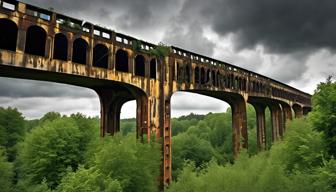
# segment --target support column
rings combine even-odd
[[[265,112],[266,106],[262,104],[253,104],[254,107],[256,112],[257,124],[257,146],[259,151],[264,151],[266,148],[266,131],[265,124],[266,126],[265,116]]]
[[[142,140],[143,141],[147,140],[148,143],[150,141],[150,137],[149,120],[149,101],[147,97],[145,96],[140,96],[137,100],[137,107],[136,120],[136,124],[137,138]],[[147,138],[144,138],[145,137]]]
[[[45,45],[45,54],[44,54],[46,58],[47,58],[51,59],[52,57],[52,53],[53,45],[54,41],[53,43],[54,38],[48,35],[47,34]]]
[[[94,44],[94,40],[93,35],[92,35],[89,41],[88,46],[86,53],[86,65],[89,69],[90,68],[93,66],[93,50],[95,45]]]
[[[112,91],[97,91],[100,101],[101,110],[100,125],[100,135],[101,137],[105,137],[106,133],[114,134],[113,133],[113,128],[111,128],[111,121],[110,108],[112,101],[113,94]]]
[[[172,178],[172,156],[171,137],[171,128],[170,119],[171,111],[170,98],[165,100],[164,121],[163,141],[163,165],[162,169],[163,173],[164,184],[167,185],[171,182]]]
[[[281,104],[282,108],[283,115],[284,119],[284,131],[286,131],[286,123],[291,120],[292,120],[293,116],[292,118],[292,112],[291,107],[287,104]]]
[[[235,101],[231,104],[232,112],[232,145],[233,153],[234,157],[237,157],[240,150],[240,144],[242,138],[242,147],[247,149],[248,147],[248,137],[247,128],[246,107],[246,102],[242,99],[241,101],[240,99]]]

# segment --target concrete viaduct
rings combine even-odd
[[[148,54],[148,50],[155,49],[156,45],[86,22],[34,6],[11,0],[0,0],[0,76],[48,81],[69,84],[93,89],[98,95],[101,103],[101,136],[111,135],[119,131],[120,113],[121,108],[124,103],[131,100],[136,100],[137,106],[136,119],[137,137],[143,140],[149,140],[153,138],[159,138],[162,145],[162,165],[161,170],[162,184],[169,184],[171,180],[172,160],[171,126],[170,121],[171,108],[170,99],[174,92],[181,91],[196,93],[213,97],[229,103],[232,109],[232,138],[233,154],[237,155],[241,147],[248,148],[246,109],[247,102],[255,107],[257,122],[257,142],[260,150],[265,150],[265,107],[269,108],[271,112],[273,140],[280,139],[285,131],[285,122],[295,117],[300,117],[308,113],[311,109],[311,95],[272,79],[230,64],[172,46],[168,55],[160,59]],[[133,45],[140,41],[140,50],[135,50]]]

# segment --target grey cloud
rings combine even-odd
[[[42,117],[46,113],[51,111],[55,111],[67,115],[79,112],[91,116],[98,116],[100,111],[99,108],[99,102],[98,98],[83,98],[79,99],[71,98],[48,98],[44,97],[26,98],[8,98],[0,97],[0,106],[9,107],[7,106],[18,108],[19,111],[23,113],[23,115],[29,119],[38,118]]]
[[[37,81],[17,79],[0,77],[0,97],[12,97],[16,98],[21,97],[58,97],[81,98],[91,98],[98,97],[95,92],[89,89],[69,85],[47,82]]]
[[[174,110],[191,111],[189,112],[200,111],[220,111],[224,109],[225,109],[226,102],[213,98],[210,97],[197,94],[184,92],[176,92],[172,97],[172,109]]]
[[[218,33],[222,35],[226,35],[233,32],[236,36],[235,43],[237,49],[252,48],[259,44],[264,45],[268,51],[276,53],[290,53],[299,50],[311,50],[318,49],[323,47],[332,49],[336,48],[336,20],[336,13],[334,9],[336,6],[336,1],[332,0],[322,0],[318,1],[314,0],[260,0],[256,1],[234,0],[213,0],[204,2],[207,11],[203,13],[204,17],[208,17],[213,29]]]
[[[63,0],[26,0],[25,2],[44,7],[44,8],[53,7],[55,12],[60,12],[73,17],[89,21],[120,32],[125,32],[131,35],[140,35],[149,38],[155,33],[157,33],[157,28],[164,28],[171,17],[177,9],[179,4],[179,0],[171,0],[167,1],[159,0],[139,0],[135,1],[131,0],[97,0],[93,1],[89,0],[84,0],[80,1],[76,0],[67,1]],[[138,33],[134,33],[135,30]]]
[[[195,24],[197,25],[190,24],[192,25],[181,26],[177,26],[177,25],[173,27],[167,31],[163,40],[163,41],[175,46],[180,47],[184,49],[192,51],[206,55],[212,55],[215,44],[209,40],[205,38],[202,34],[203,30],[200,25]]]
[[[204,34],[204,28],[209,25],[205,23],[205,21],[202,17],[203,7],[195,6],[196,5],[203,4],[203,2],[199,0],[192,1],[185,1],[180,11],[177,15],[173,17],[168,28],[164,34],[163,41],[168,43],[191,51],[210,56],[214,53],[215,43],[206,38]]]

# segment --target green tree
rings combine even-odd
[[[318,130],[324,132],[324,138],[327,144],[330,155],[336,156],[336,99],[336,82],[333,82],[331,77],[329,77],[326,82],[323,82],[319,84],[312,98],[312,105],[313,109],[311,113],[311,119],[314,127]]]
[[[326,149],[325,142],[322,137],[322,133],[314,130],[309,120],[305,118],[301,118],[299,119],[295,119],[287,124],[287,130],[285,133],[285,138],[281,144],[282,148],[278,158],[283,160],[285,162],[287,170],[292,171],[298,170],[299,171],[307,171],[311,170],[315,167],[323,166],[323,159],[326,154],[325,149]]]
[[[329,161],[322,160],[325,153],[325,145],[321,133],[313,129],[308,119],[298,119],[291,122],[289,122],[287,131],[284,140],[273,145],[270,151],[263,152],[253,156],[249,156],[246,151],[241,152],[233,164],[229,164],[220,165],[213,161],[206,166],[199,167],[194,163],[185,165],[175,181],[172,184],[167,191],[186,191],[197,192],[206,191],[210,192],[225,191],[233,191],[242,192],[249,191],[253,192],[284,191],[335,191],[336,185],[336,161],[332,159]]]
[[[29,185],[40,184],[45,179],[49,187],[54,188],[58,185],[61,179],[69,168],[76,170],[78,165],[83,162],[84,152],[87,144],[82,142],[82,134],[76,125],[75,121],[70,118],[62,117],[64,118],[56,119],[53,121],[46,121],[26,135],[25,140],[20,144],[17,162],[19,178],[23,183],[28,183]]]
[[[17,111],[17,109],[8,107],[7,109],[0,107],[0,145],[5,147],[8,157],[8,159],[11,163],[15,159],[17,151],[16,146],[17,143],[22,140],[25,133],[25,122],[23,117],[21,113]]]
[[[122,119],[120,122],[120,129],[123,135],[126,135],[130,133],[135,133],[136,131],[136,119],[134,118],[130,119]]]
[[[172,165],[174,177],[176,177],[178,173],[182,168],[185,162],[186,161],[190,161],[194,162],[197,167],[199,167],[205,163],[209,162],[212,158],[216,156],[215,152],[211,145],[209,141],[200,138],[193,134],[183,133],[173,137],[172,140],[173,146],[172,151],[173,157],[172,155],[173,161],[172,159],[173,164]]]
[[[11,191],[12,189],[12,187],[13,171],[12,163],[11,163],[7,161],[7,157],[3,148],[0,148],[0,181],[1,191]]]
[[[92,154],[95,158],[94,162],[91,165],[95,166],[97,170],[105,176],[113,180],[118,180],[124,192],[131,192],[135,191],[140,192],[149,192],[158,190],[158,181],[157,179],[160,173],[160,150],[158,145],[154,143],[148,144],[143,144],[135,140],[135,134],[130,134],[126,137],[123,137],[119,134],[102,139],[99,144],[100,148],[96,148],[96,152]]]
[[[100,173],[99,172],[98,170],[94,170],[94,168],[86,169],[84,167],[80,167],[76,172],[70,172],[64,177],[63,178],[61,183],[58,187],[56,191],[59,192],[101,192],[105,191],[112,192],[122,192],[122,189],[120,183],[116,180],[112,180],[111,178],[107,177]]]
[[[50,112],[46,113],[40,120],[40,123],[42,123],[46,121],[52,121],[58,119],[62,118],[61,117],[61,114],[57,112]]]

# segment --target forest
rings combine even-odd
[[[252,106],[247,106],[248,116],[249,148],[241,151],[237,159],[234,159],[231,150],[231,112],[230,108],[224,113],[210,113],[206,115],[192,114],[172,119],[173,182],[164,190],[170,192],[218,192],[222,191],[235,192],[252,192],[286,191],[300,192],[319,191],[323,192],[336,191],[336,161],[334,157],[336,153],[336,82],[329,78],[325,81],[319,84],[312,98],[313,109],[308,116],[288,122],[286,126],[286,132],[283,139],[274,143],[271,142],[271,127],[269,110],[266,111],[267,145],[267,150],[263,152],[258,152],[256,142],[256,123],[255,112]],[[9,192],[122,192],[154,192],[159,191],[159,182],[161,154],[158,142],[144,143],[136,140],[135,129],[135,119],[122,119],[121,124],[121,132],[111,137],[99,138],[99,119],[77,113],[66,117],[56,112],[49,112],[39,119],[27,120],[16,108],[0,108],[0,191]]]

